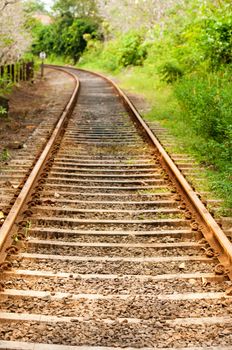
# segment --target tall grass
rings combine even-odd
[[[184,145],[185,151],[191,153],[202,163],[207,166],[207,174],[211,188],[232,207],[232,90],[232,81],[231,77],[232,67],[232,6],[226,1],[222,0],[219,6],[213,5],[208,8],[202,7],[202,12],[194,7],[189,9],[186,18],[176,13],[175,26],[169,27],[168,20],[162,36],[154,36],[153,42],[146,43],[146,38],[135,45],[137,38],[135,33],[128,34],[124,37],[120,36],[106,43],[90,41],[80,63],[81,66],[113,75],[119,80],[122,87],[141,94],[150,101],[151,111],[145,116],[150,120],[157,120],[171,131]],[[136,56],[136,49],[143,55]],[[134,56],[140,59],[133,61]]]

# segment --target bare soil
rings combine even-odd
[[[24,82],[14,87],[12,93],[8,96],[9,100],[9,112],[7,117],[0,118],[0,155],[2,155],[3,150],[7,149],[9,154],[13,156],[17,154],[17,150],[23,148],[23,145],[36,128],[48,115],[46,114],[48,107],[53,107],[53,112],[58,111],[59,103],[56,99],[58,95],[67,89],[70,93],[74,83],[71,78],[70,78],[64,73],[55,71],[51,69],[46,69],[45,78],[42,80],[38,78],[33,83],[29,82]]]

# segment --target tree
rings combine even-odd
[[[47,13],[46,9],[45,8],[45,4],[40,0],[27,0],[25,3],[25,8],[26,12],[31,13],[37,13],[35,12],[43,13]]]
[[[34,31],[35,37],[32,47],[33,53],[37,55],[40,51],[45,51],[49,55],[54,55],[63,57],[71,59],[75,63],[77,62],[85,48],[87,44],[85,37],[86,33],[92,36],[90,37],[94,37],[97,35],[98,25],[90,19],[72,19],[66,16],[58,19],[50,25],[45,26],[40,24],[34,27]]]
[[[89,18],[97,20],[99,20],[98,12],[98,8],[97,4],[95,0],[56,0],[53,9],[55,13],[58,17],[63,16],[67,16],[72,18],[75,19],[79,18],[84,19]]]
[[[122,0],[98,0],[99,11],[101,15],[111,26],[112,30],[116,31],[125,32],[132,30],[138,30],[144,28],[150,32],[158,23],[162,27],[169,10],[177,5],[182,6],[187,0]]]
[[[52,53],[53,53],[54,49],[55,39],[55,33],[53,25],[44,25],[38,21],[35,21],[33,26],[32,29],[33,40],[31,48],[32,53],[37,56],[38,56],[40,52],[45,51],[48,55]]]
[[[86,35],[88,35],[92,38],[100,37],[99,30],[99,24],[101,20],[98,14],[98,8],[95,0],[56,0],[53,8],[54,14],[53,21],[50,25],[44,26],[38,23],[34,26],[33,31],[34,38],[32,46],[32,50],[34,54],[38,54],[41,51],[46,51],[48,55],[53,56],[55,55],[70,59],[75,63],[77,62],[84,50],[87,44],[87,39]]]
[[[20,0],[0,0],[0,64],[3,64],[13,62],[20,58],[29,47],[31,42],[30,40],[30,36],[25,28],[26,19],[22,4]]]
[[[87,42],[85,39],[85,35],[88,34],[92,35],[92,36],[96,34],[97,27],[95,23],[95,26],[91,21],[87,20],[80,19],[76,19],[71,26],[67,27],[67,30],[63,33],[62,37],[64,45],[64,51],[66,56],[71,58],[74,62],[74,64],[78,61],[85,48],[87,44]]]

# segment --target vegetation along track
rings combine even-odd
[[[152,348],[205,349],[232,349],[232,312],[230,279],[231,253],[230,243],[191,189],[128,100],[110,81],[89,72],[67,68],[64,69],[80,79],[79,93],[78,85],[51,138],[36,164],[1,229],[1,306],[0,349],[59,349],[63,350],[76,349]],[[75,105],[77,92],[79,96]]]

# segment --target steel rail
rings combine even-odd
[[[4,230],[5,241],[1,235],[3,252],[7,260],[1,265],[2,279],[0,283],[0,293],[2,300],[0,348],[8,349],[81,348],[81,343],[107,345],[109,350],[125,346],[135,347],[150,345],[156,346],[161,341],[161,346],[175,346],[176,339],[161,339],[168,325],[171,336],[176,333],[178,327],[183,325],[178,342],[179,346],[186,344],[186,330],[188,327],[187,342],[201,345],[203,350],[211,339],[220,345],[221,333],[228,335],[228,325],[231,321],[230,310],[221,311],[225,298],[230,298],[231,290],[228,286],[225,266],[230,268],[231,247],[226,251],[227,242],[211,221],[207,221],[207,210],[195,200],[196,195],[125,94],[109,79],[98,74],[96,80],[90,73],[81,75],[81,71],[55,67],[75,76],[76,86],[69,102],[61,113],[60,119],[52,130],[50,138],[21,192],[21,201],[11,209],[11,220]],[[147,186],[145,181],[140,187],[120,187],[131,189],[138,188],[142,191],[137,193],[118,190],[119,186],[84,184],[76,176],[76,183],[70,187],[69,178],[89,166],[90,172],[100,166],[102,172],[118,167],[123,174],[127,161],[143,166],[138,160],[141,155],[155,166],[154,175],[158,175],[166,181],[164,186],[154,186],[154,193],[142,193]],[[160,218],[147,215],[100,216],[99,213],[109,212],[108,207],[89,206],[89,200],[98,203],[107,203],[105,199],[113,199],[120,204],[120,211],[115,208],[110,212],[150,212],[145,204],[150,199],[156,203],[165,198],[174,203],[171,208],[176,209],[180,200],[181,217],[164,216]],[[98,148],[91,142],[79,147],[79,136],[70,141],[70,134],[83,127],[90,142],[100,131],[104,137],[106,129],[113,131],[106,149],[101,143]],[[133,149],[127,146],[112,148],[110,140],[117,140],[121,131],[131,131],[139,135],[132,143]],[[27,242],[22,244],[22,252],[17,251],[15,237],[26,238],[21,232],[30,218],[33,224]],[[202,235],[202,230],[211,246],[219,253],[220,264],[216,266],[221,275],[210,272],[217,262],[216,256],[199,253],[200,248],[214,253]],[[96,104],[99,88],[111,87],[106,99],[99,99],[104,105],[96,110]],[[127,205],[122,207],[120,196],[127,203],[143,203],[141,210],[129,210]],[[78,170],[72,172],[67,166],[70,156]],[[126,338],[115,342],[115,332],[126,333]],[[73,333],[83,333],[88,325],[90,332],[73,339]],[[55,178],[54,169],[60,162],[62,166]],[[77,201],[84,201],[84,206],[69,205]],[[157,311],[160,307],[164,311],[157,321]],[[102,324],[107,324],[107,330],[101,333]],[[97,328],[100,333],[100,340],[94,336]],[[115,111],[120,111],[119,119],[115,120]],[[79,90],[80,98],[73,112]],[[122,139],[130,139],[126,132]],[[126,240],[117,239],[124,234]],[[166,198],[160,190],[164,187]],[[88,215],[76,215],[77,211]],[[222,282],[219,288],[213,284]],[[163,292],[157,291],[161,284]],[[83,80],[84,89],[79,89]],[[129,299],[124,298],[124,289]],[[215,331],[211,338],[212,325]],[[123,285],[123,292],[117,285]],[[175,313],[169,313],[174,306]],[[102,296],[104,289],[109,291]],[[137,338],[138,329],[142,331]],[[110,107],[113,113],[107,113]],[[43,339],[44,343],[35,343]],[[93,96],[88,96],[91,89]],[[156,187],[160,192],[157,197]],[[117,191],[106,191],[113,188]],[[12,271],[6,271],[12,266]]]
[[[11,238],[10,233],[23,206],[26,202],[26,200],[38,177],[59,134],[66,118],[74,106],[76,101],[77,96],[80,85],[77,76],[70,71],[82,71],[100,77],[109,83],[115,90],[117,94],[122,100],[126,108],[135,121],[140,129],[146,136],[150,143],[154,145],[157,152],[160,163],[165,169],[169,175],[170,179],[174,182],[183,199],[187,204],[197,222],[200,223],[200,228],[204,236],[210,245],[214,250],[218,259],[224,268],[223,272],[228,274],[229,278],[232,279],[232,245],[224,233],[201,201],[196,193],[187,181],[168,154],[164,149],[154,134],[143,119],[133,104],[121,89],[109,78],[101,74],[82,69],[71,67],[64,67],[47,65],[47,67],[64,71],[72,76],[76,81],[76,87],[70,100],[62,114],[60,119],[50,139],[17,198],[0,231],[0,251],[2,252]],[[2,259],[2,254],[0,254],[0,263]]]
[[[80,84],[78,79],[76,75],[66,70],[61,67],[56,67],[56,69],[60,70],[71,76],[74,79],[75,85],[72,95],[69,101],[64,108],[62,113],[54,129],[50,138],[42,152],[38,160],[32,170],[23,187],[5,220],[0,230],[0,263],[3,262],[7,254],[6,249],[12,242],[12,230],[16,223],[18,217],[27,201],[31,191],[37,180],[48,158],[54,144],[59,136],[65,121],[72,111],[75,105],[78,94]]]
[[[190,185],[169,155],[146,123],[133,104],[123,91],[113,80],[99,73],[90,71],[80,68],[69,67],[72,69],[77,71],[81,71],[92,74],[101,78],[108,82],[113,87],[124,103],[124,104],[128,111],[137,123],[139,127],[146,135],[149,140],[155,147],[159,155],[159,160],[182,195],[187,203],[189,208],[195,215],[204,236],[214,251],[218,259],[222,265],[222,272],[226,273],[232,281],[232,244],[200,199],[197,194]]]

